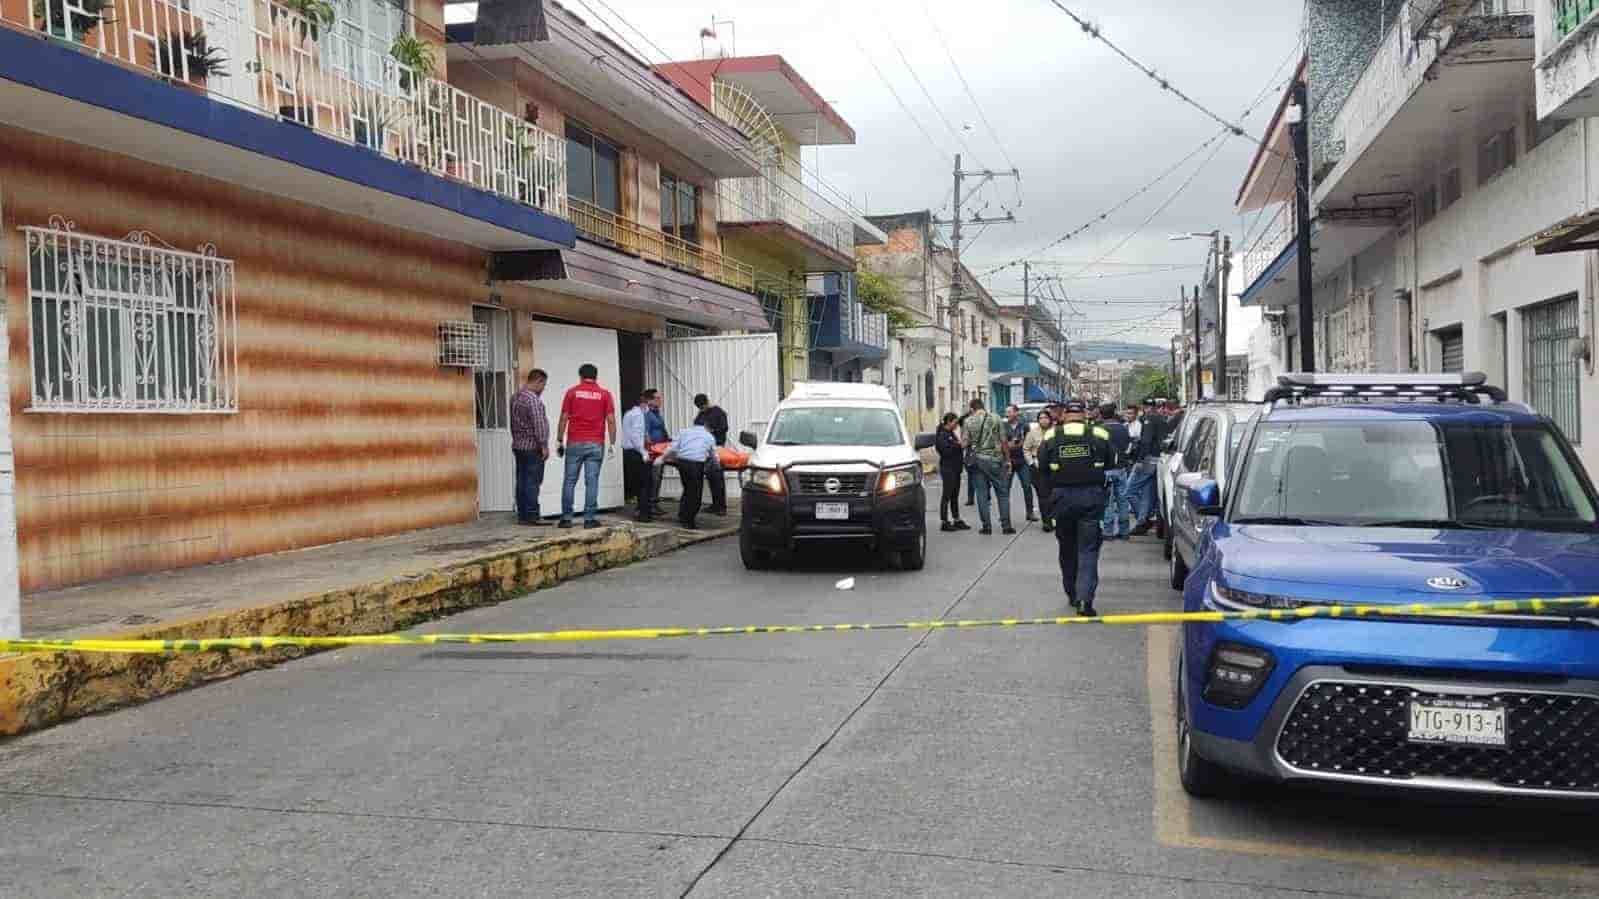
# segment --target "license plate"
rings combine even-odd
[[[1408,738],[1410,742],[1495,747],[1505,747],[1507,743],[1506,708],[1501,704],[1490,701],[1416,698],[1411,700]]]
[[[815,506],[815,517],[819,520],[848,520],[850,516],[849,503],[838,503],[818,502]]]

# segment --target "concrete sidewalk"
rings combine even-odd
[[[479,521],[30,594],[23,598],[23,628],[25,637],[108,637],[169,639],[261,634],[336,635],[393,631],[465,609],[501,601],[595,571],[647,558],[690,544],[736,533],[739,513],[736,499],[730,496],[728,517],[701,516],[696,531],[675,527],[675,500],[663,499],[663,519],[644,525],[621,513],[601,515],[602,527],[593,530],[519,526],[512,515],[487,515]],[[0,736],[27,732],[67,719],[149,699],[301,655],[299,650],[149,656],[58,653],[0,656]]]

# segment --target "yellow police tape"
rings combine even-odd
[[[1472,617],[1507,614],[1553,615],[1574,610],[1599,610],[1599,596],[1536,599],[1496,599],[1447,604],[1359,605],[1326,605],[1287,609],[1109,614],[1091,618],[1071,616],[979,619],[942,619],[866,624],[724,626],[720,627],[656,627],[613,629],[582,629],[513,633],[438,634],[388,634],[336,636],[272,636],[187,639],[0,639],[0,652],[60,652],[158,654],[228,650],[262,650],[286,647],[321,649],[366,646],[395,646],[452,644],[581,642],[748,635],[1027,627],[1049,625],[1161,625],[1239,621],[1291,622],[1317,618],[1348,619],[1437,617]]]

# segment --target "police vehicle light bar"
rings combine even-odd
[[[1269,389],[1264,396],[1264,402],[1318,398],[1434,399],[1479,403],[1485,398],[1495,403],[1506,402],[1506,394],[1502,389],[1488,384],[1486,376],[1482,371],[1449,374],[1435,373],[1353,374],[1289,373],[1278,376],[1278,386]]]

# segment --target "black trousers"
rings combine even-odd
[[[726,514],[727,507],[725,471],[721,468],[707,465],[704,472],[704,477],[708,485],[711,502],[709,509],[714,514]]]
[[[941,466],[940,471],[942,484],[939,513],[942,522],[960,521],[959,505],[962,468],[958,466]]]
[[[629,449],[623,451],[624,471],[624,479],[630,486],[626,489],[634,491],[637,498],[637,514],[642,517],[653,513],[653,468],[639,451]]]
[[[1098,562],[1102,539],[1100,523],[1107,502],[1105,487],[1101,485],[1056,486],[1052,493],[1051,503],[1059,552],[1058,557],[1064,590],[1071,599],[1086,608],[1093,608],[1098,583]]]
[[[679,522],[687,527],[693,527],[702,504],[706,465],[702,462],[680,460],[676,463],[682,483],[682,496],[679,509]]]

